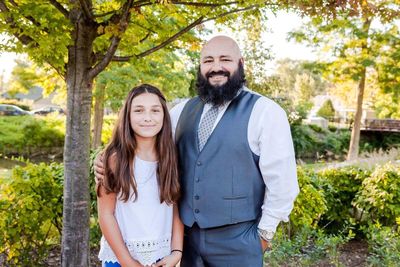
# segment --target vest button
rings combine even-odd
[[[199,213],[200,212],[199,209],[195,209],[194,211],[195,213]]]
[[[194,180],[198,183],[200,180],[201,179],[197,178]]]
[[[197,195],[193,197],[196,199],[194,200],[199,200],[200,197]]]
[[[197,166],[201,166],[202,164],[199,160],[197,163]]]

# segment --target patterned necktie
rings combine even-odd
[[[218,115],[218,107],[213,106],[215,107],[210,108],[203,117],[199,126],[198,132],[199,146],[199,151],[203,151],[202,150],[208,139],[211,133],[216,119]]]

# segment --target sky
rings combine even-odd
[[[297,44],[293,41],[287,41],[287,33],[291,31],[300,25],[301,25],[304,20],[294,13],[288,13],[283,11],[279,11],[276,16],[271,13],[268,14],[268,20],[266,23],[267,31],[263,34],[263,39],[267,47],[270,47],[275,60],[286,58],[309,60],[316,59],[316,54],[312,52],[311,48],[306,47],[301,44]],[[18,56],[14,53],[0,53],[0,74],[3,74],[5,83],[7,81],[15,64],[14,60]],[[267,71],[272,73],[274,68],[274,61],[265,62]],[[228,32],[220,32],[214,31],[212,35],[223,34],[232,35]]]

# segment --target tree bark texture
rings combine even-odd
[[[92,89],[93,78],[88,75],[91,65],[92,45],[95,38],[96,28],[92,25],[83,19],[81,11],[71,10],[71,19],[75,24],[72,34],[73,44],[68,48],[67,83],[67,108],[66,133],[64,151],[64,194],[63,217],[62,246],[61,266],[89,266],[90,253],[89,242],[89,206],[90,202],[89,189],[89,162],[90,140],[90,120]]]

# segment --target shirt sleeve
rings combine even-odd
[[[294,201],[299,192],[299,188],[297,180],[297,175],[295,157],[292,138],[288,121],[285,111],[273,101],[269,100],[261,99],[260,103],[257,102],[253,110],[249,123],[249,130],[253,129],[253,134],[256,138],[250,144],[256,144],[256,151],[259,156],[259,167],[266,187],[264,201],[262,207],[262,216],[258,226],[261,229],[272,231],[276,232],[276,228],[281,221],[287,222],[290,213],[293,208]]]
[[[179,118],[182,112],[184,107],[189,100],[189,99],[181,102],[170,109],[169,114],[170,112],[172,131],[172,135],[175,140],[175,133]]]

